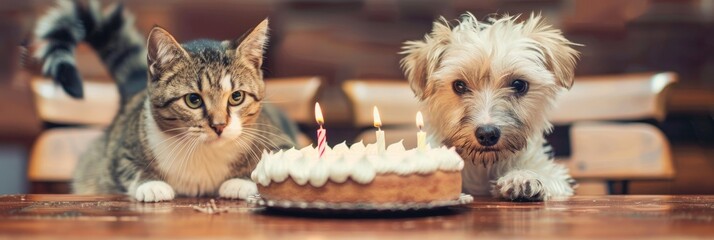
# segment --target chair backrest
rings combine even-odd
[[[78,100],[70,97],[57,85],[48,79],[39,77],[32,80],[32,88],[35,98],[35,106],[42,121],[61,124],[106,126],[110,123],[118,110],[119,98],[117,87],[113,82],[84,81],[85,93],[84,99]],[[292,119],[300,123],[312,122],[312,105],[321,85],[322,80],[318,77],[296,77],[294,78],[280,78],[266,79],[266,101],[275,105],[286,113]]]
[[[617,123],[622,121],[661,120],[665,117],[665,105],[666,91],[676,80],[676,73],[650,73],[584,77],[578,77],[572,90],[561,94],[549,119],[556,125],[571,125],[570,131],[571,157],[560,159],[570,166],[573,176],[577,178],[612,179],[666,179],[674,176],[668,141],[659,129],[647,124],[637,123]],[[419,108],[418,103],[406,81],[362,80],[351,80],[344,83],[343,88],[353,107],[356,127],[361,128],[372,126],[372,106],[378,106],[385,131],[385,137],[388,144],[404,139],[406,147],[415,147],[416,129],[413,116]],[[354,141],[374,142],[374,131],[367,130],[359,135]]]
[[[572,155],[569,159],[562,162],[569,166],[570,171],[573,176],[580,178],[614,180],[665,179],[672,179],[675,173],[669,143],[663,133],[657,128],[649,124],[641,123],[584,122],[580,122],[573,125],[570,132],[572,151]]]
[[[352,107],[354,119],[354,123],[356,127],[366,127],[373,126],[373,107],[377,105],[383,126],[415,125],[415,115],[418,110],[418,103],[413,92],[405,81],[385,80],[369,79],[371,80],[348,80],[343,83],[342,88],[346,95]]]
[[[41,120],[52,123],[61,124],[106,126],[111,122],[118,110],[119,97],[116,85],[112,82],[103,82],[85,81],[84,85],[85,91],[84,99],[74,99],[67,95],[62,88],[47,78],[33,78],[31,85],[34,96],[36,109]]]
[[[297,77],[295,78],[275,78],[266,80],[266,102],[273,104],[287,114],[289,118],[301,124],[312,124],[315,122],[313,113],[315,100],[322,84],[321,78],[317,77]]]
[[[557,125],[567,124],[579,121],[608,120],[639,120],[654,119],[660,121],[664,119],[666,113],[665,102],[666,93],[670,86],[677,81],[677,74],[669,72],[649,73],[580,77],[576,79],[575,83],[569,91],[565,92],[557,99],[556,106],[550,117],[551,122]]]
[[[98,128],[79,128],[69,127],[67,128],[57,128],[45,130],[34,143],[28,166],[28,180],[35,182],[59,182],[68,181],[72,178],[72,174],[76,165],[80,155],[88,148],[91,142],[103,134],[102,130]]]

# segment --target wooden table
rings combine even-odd
[[[65,238],[70,239],[81,238],[102,239],[110,237],[162,237],[166,238],[183,237],[223,237],[271,239],[282,238],[317,239],[349,238],[354,239],[396,238],[407,239],[425,238],[432,239],[493,238],[516,237],[562,238],[585,237],[595,238],[616,237],[635,238],[714,237],[714,196],[605,196],[599,197],[579,196],[566,199],[557,199],[542,203],[516,203],[499,201],[487,198],[478,198],[471,205],[427,214],[403,214],[384,217],[372,216],[363,216],[359,218],[281,215],[250,207],[243,201],[216,200],[218,207],[227,207],[229,212],[221,214],[209,214],[196,211],[192,206],[207,203],[209,199],[186,198],[164,203],[138,203],[121,196],[29,195],[0,195],[0,238]]]

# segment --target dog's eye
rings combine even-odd
[[[465,82],[462,80],[457,80],[452,83],[452,85],[453,91],[457,94],[461,95],[469,91],[467,87]]]
[[[510,86],[511,86],[516,94],[520,96],[520,95],[524,95],[528,90],[528,82],[525,81],[520,79],[515,79],[517,80],[512,81]]]

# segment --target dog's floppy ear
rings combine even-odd
[[[430,77],[438,67],[447,45],[449,44],[452,32],[450,27],[444,17],[434,22],[432,32],[426,35],[423,41],[406,41],[400,53],[406,55],[401,61],[401,66],[410,84],[411,88],[417,97],[422,100],[431,95],[435,90],[434,86],[428,82]]]
[[[582,46],[582,45],[571,42],[565,38],[560,30],[553,28],[543,22],[540,15],[531,14],[530,18],[525,24],[524,29],[528,35],[540,45],[544,55],[545,65],[555,76],[557,84],[563,88],[570,89],[573,83],[575,66],[580,54],[577,50],[573,49],[572,46]]]

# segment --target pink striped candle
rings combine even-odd
[[[316,103],[315,108],[315,112],[316,120],[320,127],[317,131],[318,149],[319,157],[322,158],[324,154],[327,145],[326,140],[326,130],[323,128],[324,120],[319,103]]]

